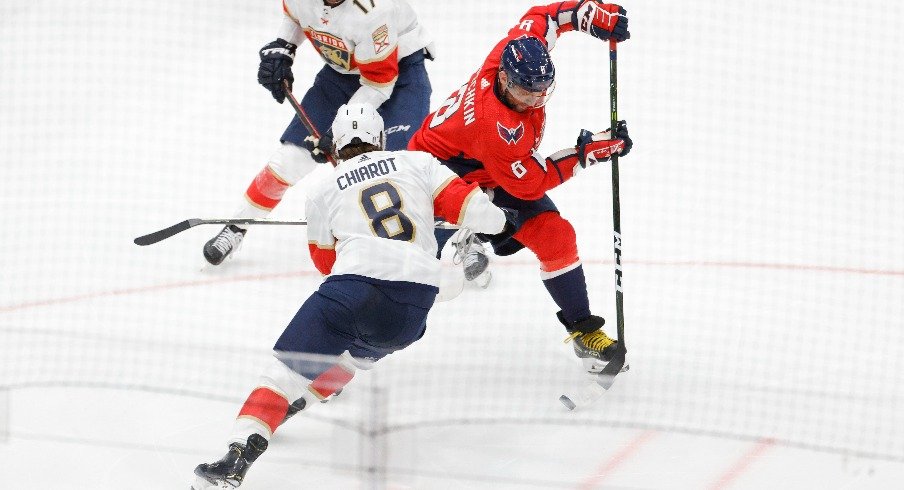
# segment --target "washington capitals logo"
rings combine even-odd
[[[516,128],[507,128],[497,121],[497,128],[499,136],[509,145],[517,144],[524,134],[524,125],[522,121]]]

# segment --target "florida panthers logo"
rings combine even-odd
[[[519,140],[523,137],[525,131],[523,121],[516,128],[507,128],[497,121],[497,128],[499,136],[508,144],[511,145],[517,144]]]
[[[342,39],[326,32],[322,32],[308,28],[304,30],[307,36],[326,62],[344,69],[348,70],[352,69],[352,55],[351,51]]]

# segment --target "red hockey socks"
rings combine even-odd
[[[264,167],[254,179],[246,191],[246,198],[255,206],[269,211],[278,205],[290,185],[281,179],[272,171],[268,165]]]
[[[282,395],[266,387],[259,387],[252,392],[247,399],[241,409],[238,416],[240,418],[250,418],[263,424],[269,429],[271,435],[284,419],[288,411],[289,405],[289,401]]]

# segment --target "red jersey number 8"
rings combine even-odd
[[[440,125],[455,113],[461,106],[468,84],[466,82],[459,90],[443,103],[443,104],[435,113],[432,119],[429,127],[434,128]]]

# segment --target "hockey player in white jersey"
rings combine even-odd
[[[261,48],[258,80],[280,104],[285,98],[283,82],[294,83],[292,68],[297,47],[307,40],[323,59],[325,65],[300,101],[301,106],[322,138],[316,140],[295,116],[279,140],[280,144],[251,182],[236,213],[235,218],[264,218],[280,203],[286,191],[325,160],[331,144],[328,130],[338,108],[345,103],[369,103],[376,107],[386,123],[386,149],[402,151],[429,111],[431,87],[424,65],[424,59],[431,59],[432,39],[420,24],[414,11],[405,0],[283,0],[284,19],[276,40]],[[239,248],[248,230],[230,224],[204,245],[203,255],[210,264],[219,265]],[[459,240],[456,253],[468,257],[469,263],[477,263],[476,253],[486,262],[485,252],[478,242]],[[474,276],[479,272],[471,270],[465,273]]]
[[[375,361],[418,340],[426,330],[426,318],[438,292],[440,264],[436,256],[437,243],[433,233],[435,215],[479,233],[496,234],[506,231],[515,218],[493,204],[475,184],[467,184],[426,152],[384,151],[385,139],[383,120],[370,103],[343,105],[332,124],[335,153],[339,160],[332,175],[311,193],[306,204],[309,247],[314,264],[327,277],[317,291],[306,300],[274,346],[275,356],[242,406],[232,431],[226,456],[214,463],[198,465],[193,490],[239,487],[252,463],[265,451],[276,428],[290,416],[333,395],[351,380],[356,369],[369,368]]]

